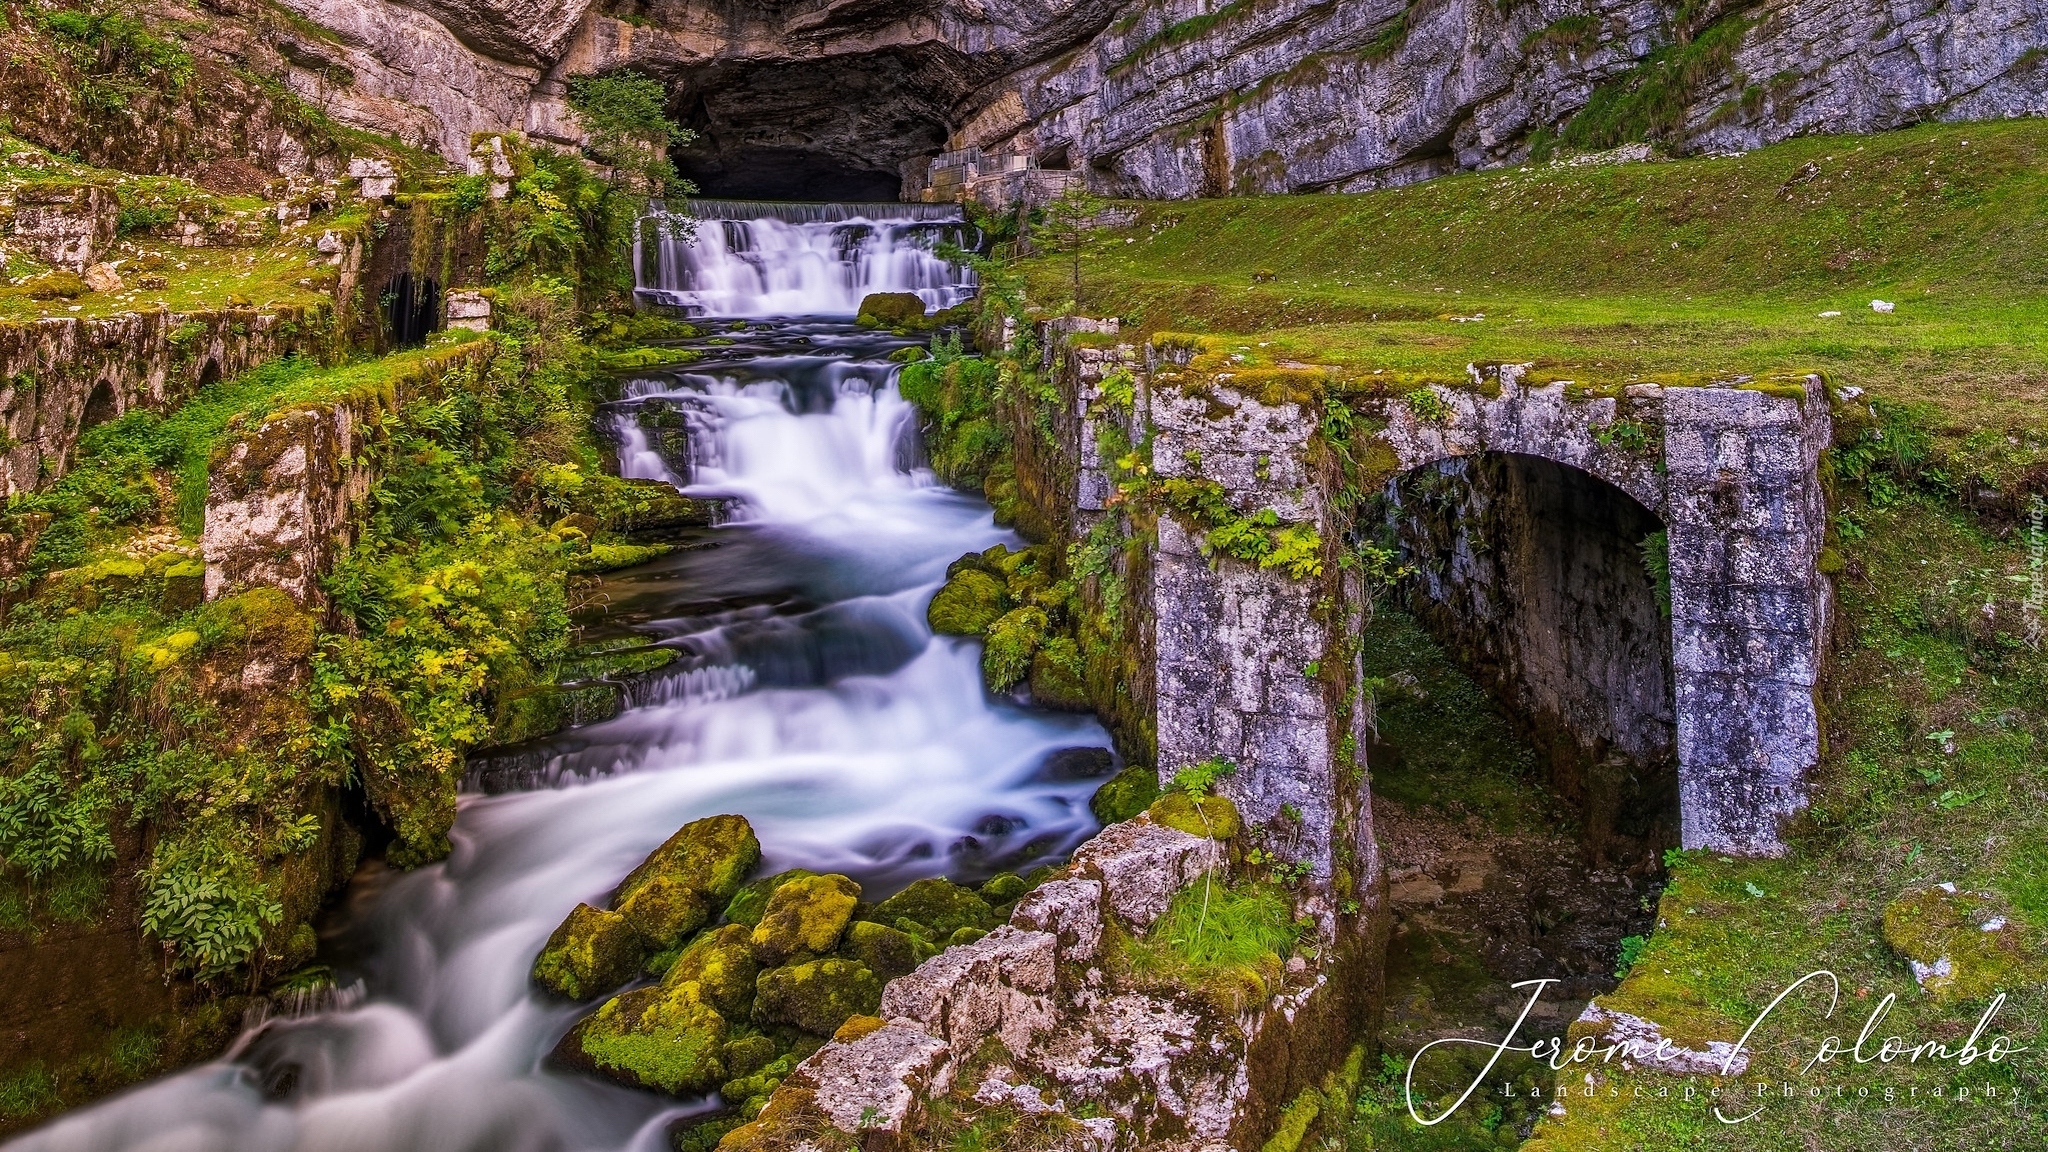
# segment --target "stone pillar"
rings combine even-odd
[[[1239,765],[1220,787],[1249,823],[1272,824],[1289,804],[1301,815],[1274,849],[1314,864],[1313,876],[1326,883],[1332,876],[1336,793],[1327,701],[1309,667],[1326,658],[1330,632],[1318,607],[1326,585],[1228,558],[1207,559],[1200,549],[1201,529],[1169,513],[1160,515],[1155,571],[1157,740],[1161,781],[1169,783],[1179,769],[1218,756]],[[1240,513],[1272,508],[1284,522],[1311,522],[1327,534],[1305,455],[1318,422],[1316,411],[1290,402],[1271,407],[1217,384],[1193,393],[1155,377],[1150,390],[1154,469],[1159,476],[1217,480]]]
[[[1727,387],[1665,389],[1665,459],[1683,846],[1752,855],[1781,854],[1780,822],[1806,804],[1805,776],[1818,760],[1820,736],[1816,694],[1829,624],[1832,589],[1817,567],[1828,515],[1817,472],[1820,455],[1831,440],[1831,423],[1823,383],[1814,376],[1798,394]]]
[[[95,263],[116,238],[118,200],[112,188],[93,184],[71,184],[53,181],[26,183],[15,192],[12,230],[39,259],[57,267],[79,273]]]
[[[459,328],[482,332],[490,330],[493,307],[491,298],[480,290],[449,290],[444,295],[445,327],[452,329]]]

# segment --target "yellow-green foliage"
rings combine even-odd
[[[788,882],[818,875],[806,869],[793,869],[753,881],[741,887],[732,898],[725,909],[725,917],[728,921],[752,927],[759,923],[770,899],[776,889]]]
[[[1938,1001],[1975,1000],[2040,979],[2044,965],[2039,954],[2027,945],[2026,931],[2006,916],[2003,902],[1988,892],[1930,886],[1906,891],[1885,905],[1882,916],[1883,937],[1901,956],[1922,966],[1921,986]]]
[[[935,342],[931,358],[906,365],[899,378],[899,391],[925,419],[925,445],[937,474],[948,483],[967,488],[981,488],[1009,441],[995,414],[995,403],[1001,372],[995,361],[964,355],[957,340]]]
[[[993,692],[1006,692],[1029,675],[1033,655],[1044,640],[1049,623],[1046,613],[1039,608],[1027,606],[1012,610],[990,625],[983,653],[982,666],[985,684]]]
[[[1233,1013],[1264,1001],[1281,981],[1284,962],[1301,934],[1286,892],[1263,881],[1231,886],[1219,878],[1204,877],[1178,892],[1144,935],[1130,940],[1124,950],[1125,963],[1136,977],[1167,980],[1207,996],[1218,1008]]]

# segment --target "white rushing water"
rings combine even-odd
[[[663,403],[685,411],[691,427],[690,493],[734,498],[732,519],[699,547],[607,583],[614,617],[683,655],[662,677],[636,685],[627,712],[559,739],[528,781],[559,786],[463,796],[449,860],[408,874],[359,879],[349,899],[358,958],[334,960],[350,993],[246,1033],[229,1055],[64,1117],[8,1146],[16,1152],[290,1150],[301,1152],[486,1152],[666,1148],[666,1126],[706,1104],[631,1091],[547,1066],[546,1055],[583,1010],[534,992],[528,970],[550,931],[580,901],[599,902],[642,857],[688,820],[730,811],[747,815],[764,845],[763,874],[795,866],[852,873],[875,898],[921,875],[981,873],[1068,851],[1095,827],[1085,802],[1097,782],[1045,770],[1050,753],[1109,743],[1091,718],[1034,712],[988,697],[979,682],[979,645],[931,635],[923,611],[951,558],[1008,539],[983,503],[939,487],[914,461],[914,433],[886,354],[903,343],[818,323],[783,326],[685,374],[652,374],[631,384],[625,405]],[[646,438],[622,437],[621,457],[630,473],[673,475]],[[842,305],[821,296],[802,310],[821,313]]]
[[[676,239],[657,228],[636,249],[641,296],[711,316],[853,315],[865,294],[881,292],[915,292],[930,311],[957,303],[973,291],[972,275],[936,256],[932,248],[942,240],[965,244],[974,232],[954,206],[886,203],[845,205],[694,201],[689,212],[697,220],[692,239]]]

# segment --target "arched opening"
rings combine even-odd
[[[1428,463],[1394,478],[1353,526],[1361,544],[1386,550],[1404,573],[1383,596],[1360,638],[1360,660],[1373,694],[1374,736],[1366,750],[1375,826],[1390,880],[1391,919],[1383,1042],[1396,1052],[1416,1052],[1431,1040],[1467,1030],[1493,1031],[1527,1001],[1513,982],[1551,977],[1530,1027],[1560,1032],[1590,998],[1613,988],[1629,937],[1647,934],[1662,877],[1661,852],[1678,841],[1677,757],[1670,620],[1655,572],[1662,523],[1654,513],[1606,480],[1541,457],[1492,452]],[[1480,1072],[1464,1052],[1439,1045],[1416,1067],[1417,1094],[1459,1090]],[[1505,1059],[1489,1081],[1516,1083],[1520,1099],[1557,1081],[1539,1061]],[[1502,1125],[1525,1134],[1536,1113],[1509,1108]]]
[[[1587,854],[1596,859],[1653,858],[1678,841],[1676,734],[1668,578],[1662,520],[1619,488],[1579,469],[1527,454],[1485,453],[1427,464],[1393,481],[1387,495],[1388,527],[1411,574],[1402,591],[1406,608],[1507,711],[1546,761],[1551,784],[1579,809]]]
[[[217,360],[209,358],[202,366],[196,378],[197,388],[203,389],[219,382],[222,376],[222,370]]]
[[[441,288],[432,277],[419,276],[408,270],[401,272],[388,283],[381,297],[388,336],[394,347],[412,347],[423,343],[428,335],[441,328]]]
[[[102,381],[92,390],[82,411],[80,422],[80,432],[86,431],[110,421],[119,415],[118,398],[111,383]]]

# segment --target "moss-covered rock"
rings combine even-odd
[[[750,1112],[758,1114],[760,1107],[795,1067],[797,1060],[792,1053],[780,1057],[747,1074],[738,1074],[720,1086],[720,1093],[729,1102],[739,1105],[743,1114]]]
[[[1003,579],[1000,571],[990,565],[979,552],[968,552],[951,562],[946,570],[945,577],[949,582],[962,572],[971,570],[984,572],[999,580]]]
[[[767,907],[770,898],[777,889],[788,882],[818,875],[813,871],[798,868],[755,880],[743,886],[732,898],[725,910],[725,919],[751,927],[759,923]]]
[[[989,903],[969,889],[941,878],[929,878],[915,882],[875,907],[875,919],[879,922],[901,924],[899,919],[907,919],[928,930],[924,935],[933,940],[943,940],[962,927],[985,929],[993,927],[993,911]]]
[[[986,930],[974,927],[963,927],[954,931],[947,939],[947,948],[972,943],[981,939],[989,934]]]
[[[621,883],[615,907],[623,907],[639,888],[660,876],[668,879],[680,889],[701,894],[713,908],[730,901],[760,859],[760,845],[747,819],[737,815],[719,815],[688,823],[659,847]]]
[[[1978,999],[2040,980],[2048,964],[2028,950],[2022,929],[2007,918],[1993,893],[1959,889],[1951,883],[1904,891],[1886,905],[1881,916],[1884,940],[1907,961],[1920,986],[1937,1001]]]
[[[1084,682],[1084,664],[1078,644],[1069,637],[1055,636],[1046,640],[1032,657],[1029,667],[1029,685],[1034,702],[1048,708],[1076,711],[1088,711],[1093,707]]]
[[[878,1016],[864,1015],[857,1015],[848,1018],[834,1033],[831,1039],[836,1043],[850,1044],[885,1027],[887,1022]]]
[[[850,924],[842,949],[844,954],[861,962],[885,981],[907,973],[914,969],[919,961],[914,938],[901,930],[870,921],[858,920]]]
[[[1221,795],[1209,795],[1198,800],[1183,791],[1172,791],[1159,796],[1146,810],[1155,823],[1195,835],[1225,841],[1235,836],[1240,828],[1240,820],[1233,802]]]
[[[722,1053],[728,1076],[733,1077],[749,1076],[775,1062],[779,1054],[773,1040],[767,1036],[758,1033],[731,1038],[726,1044]]]
[[[854,960],[831,958],[766,971],[758,978],[753,1015],[756,1022],[766,1024],[789,1024],[816,1035],[830,1037],[849,1016],[874,1014],[880,1003],[882,983],[866,965]]]
[[[609,1000],[571,1034],[582,1060],[570,1053],[570,1061],[627,1084],[682,1095],[706,1093],[726,1079],[723,1052],[728,1032],[725,1018],[696,995],[694,984],[672,989],[664,986],[637,989]]]
[[[1130,765],[1103,784],[1091,799],[1090,806],[1097,819],[1107,825],[1129,820],[1146,810],[1160,794],[1157,772],[1148,766]]]
[[[991,692],[1005,692],[1027,677],[1030,671],[1033,658],[1045,638],[1050,622],[1042,609],[1029,606],[1013,610],[998,619],[989,627],[982,662],[984,681]]]
[[[825,954],[833,949],[850,921],[860,897],[860,886],[845,876],[831,874],[796,878],[778,887],[770,897],[763,914],[750,936],[751,948],[757,960],[765,966],[777,965],[800,953]]]
[[[992,906],[1012,903],[1028,892],[1031,886],[1021,877],[1012,872],[1002,872],[992,877],[977,889],[977,894]]]
[[[1004,585],[993,575],[980,569],[970,568],[955,574],[935,595],[927,610],[927,621],[935,632],[944,635],[979,636],[1003,615],[1006,605]]]
[[[729,924],[701,934],[684,949],[664,975],[663,986],[673,988],[692,981],[700,987],[700,997],[730,1019],[744,1019],[750,1014],[758,968],[751,949],[751,930],[745,925]]]
[[[671,876],[657,875],[646,880],[618,903],[617,909],[640,935],[649,950],[666,950],[710,920],[713,908],[705,893],[687,888]]]
[[[537,983],[555,993],[573,1000],[585,1000],[617,987],[634,977],[644,958],[642,941],[623,915],[580,903],[553,933],[533,964],[532,976]]]
[[[871,293],[863,298],[856,317],[856,323],[863,327],[908,331],[921,330],[929,326],[923,301],[915,293],[905,292]]]

